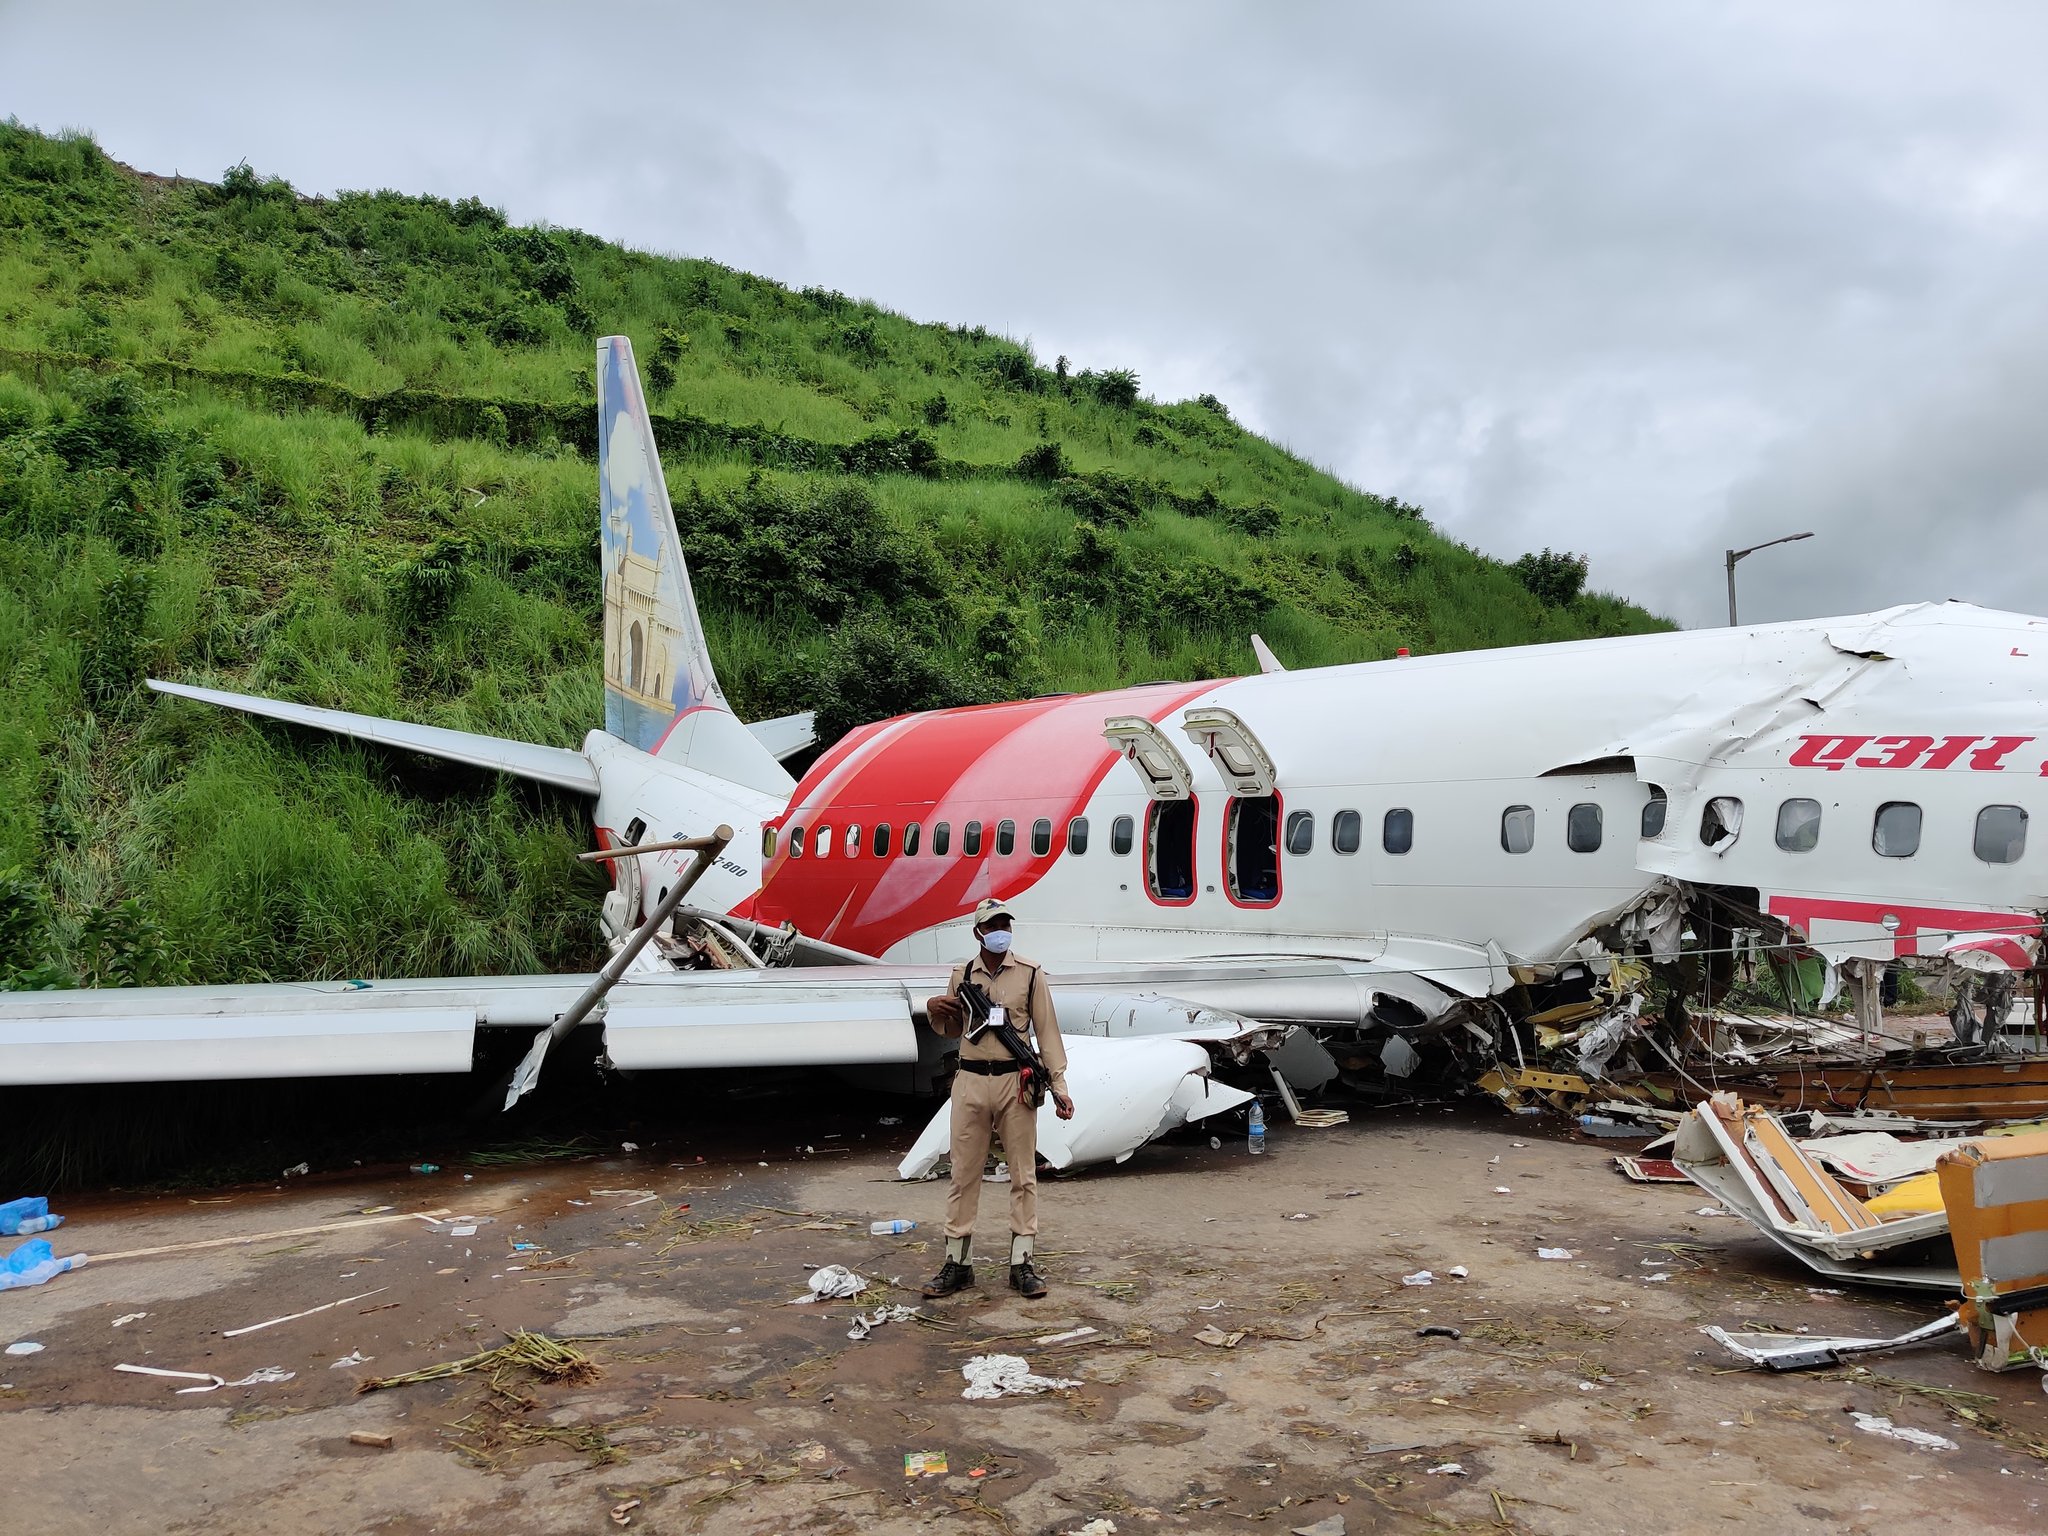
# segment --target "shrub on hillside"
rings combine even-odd
[[[161,463],[172,445],[173,435],[164,427],[140,385],[129,375],[75,374],[68,387],[75,409],[61,418],[50,434],[49,445],[70,469],[115,468],[133,471],[151,471]]]
[[[1140,388],[1139,376],[1133,371],[1126,369],[1113,369],[1101,373],[1085,370],[1078,376],[1078,383],[1087,388],[1100,402],[1113,408],[1130,409],[1138,403]]]
[[[949,401],[942,392],[925,400],[919,408],[923,420],[930,426],[937,427],[951,419],[951,409]]]
[[[1056,481],[1068,473],[1068,465],[1061,446],[1057,441],[1047,440],[1025,451],[1016,462],[1016,473],[1025,479],[1043,481]]]
[[[1105,527],[1124,527],[1135,523],[1151,498],[1149,488],[1136,479],[1106,469],[1081,476],[1069,476],[1057,482],[1054,492],[1060,502],[1077,516]]]
[[[1515,562],[1513,572],[1521,584],[1547,606],[1560,607],[1570,605],[1583,591],[1589,568],[1588,556],[1554,551],[1546,547],[1539,554],[1527,553]]]
[[[792,684],[806,694],[817,713],[816,727],[820,742],[834,742],[855,726],[911,712],[982,702],[991,696],[984,682],[952,665],[936,648],[887,616],[871,613],[846,624],[830,638],[822,661],[805,667]]]
[[[904,429],[895,433],[876,433],[843,448],[838,456],[847,473],[862,475],[895,473],[928,476],[936,472],[940,460],[936,446],[915,429]]]
[[[675,509],[679,534],[699,598],[761,615],[798,611],[834,621],[869,603],[903,603],[937,595],[932,553],[897,530],[860,482],[844,480],[782,482],[756,472],[741,486],[709,494],[693,483]]]

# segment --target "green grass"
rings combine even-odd
[[[920,323],[829,291],[797,291],[705,261],[651,257],[568,231],[512,228],[483,206],[377,192],[310,201],[241,169],[216,186],[143,177],[110,163],[91,141],[0,125],[0,981],[38,985],[546,969],[591,964],[598,878],[572,860],[588,835],[581,801],[158,699],[139,685],[153,674],[573,747],[601,717],[591,346],[601,333],[634,336],[722,680],[750,718],[815,707],[833,729],[907,707],[1248,671],[1254,626],[1292,666],[1647,630],[1663,622],[1609,595],[1536,596],[1506,567],[1435,533],[1418,509],[1352,487],[1237,426],[1216,401],[1158,402],[975,327]],[[1056,443],[1066,478],[1028,478],[1019,458]]]

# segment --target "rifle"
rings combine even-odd
[[[964,979],[957,994],[968,1015],[966,1038],[973,1039],[989,1029],[1020,1066],[1020,1099],[1035,1111],[1044,1103],[1050,1078],[1042,1059],[1005,1013],[1001,1023],[991,1023],[994,1007],[985,989]]]

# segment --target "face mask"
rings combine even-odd
[[[1011,949],[1012,935],[1008,930],[991,930],[982,935],[980,942],[983,948],[989,952],[999,955],[1007,953]]]

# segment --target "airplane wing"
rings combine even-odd
[[[594,978],[588,975],[376,980],[0,993],[0,1083],[12,1086],[470,1073],[490,1031],[528,1039],[565,1013]],[[1358,1022],[1377,1016],[1393,1027],[1428,1028],[1452,1000],[1419,978],[1358,961],[1226,956],[1212,960],[1076,966],[1053,980],[1080,1117],[1049,1128],[1046,1145],[1069,1165],[1115,1159],[1178,1124],[1243,1104],[1250,1095],[1208,1079],[1215,1056],[1240,1063],[1282,1042],[1295,1024]],[[591,1014],[611,1066],[623,1071],[815,1065],[858,1070],[878,1087],[910,1091],[928,1087],[948,1047],[921,1024],[923,1000],[946,986],[950,965],[870,963],[741,970],[628,972]],[[1317,1046],[1319,1067],[1302,1088],[1336,1073]]]

